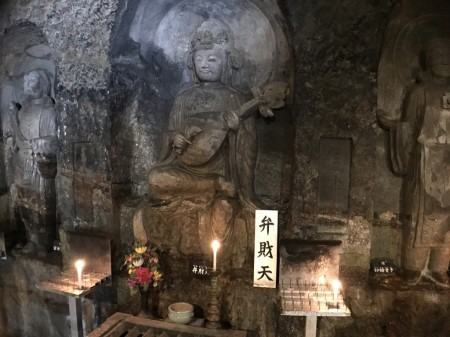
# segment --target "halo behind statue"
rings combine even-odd
[[[151,64],[156,61],[163,62],[168,70],[167,78],[174,78],[174,72],[180,72],[181,82],[172,84],[169,89],[173,95],[193,83],[190,70],[186,68],[186,62],[194,34],[200,25],[209,19],[215,19],[223,22],[231,29],[234,41],[234,47],[243,57],[243,62],[238,72],[233,73],[232,86],[236,89],[245,92],[254,87],[259,87],[272,80],[281,78],[286,81],[284,69],[290,69],[286,63],[290,62],[287,38],[280,24],[275,18],[265,14],[259,7],[250,1],[232,0],[217,0],[213,1],[197,0],[187,0],[178,2],[157,0],[156,4],[141,1],[133,21],[130,35],[133,40],[140,44],[140,55]],[[166,74],[160,74],[162,81]],[[160,69],[161,73],[166,70]]]
[[[408,85],[415,82],[420,74],[422,67],[420,58],[422,50],[433,37],[450,37],[450,15],[439,15],[433,14],[419,17],[413,20],[402,29],[397,39],[394,51],[394,59],[397,76],[404,85]]]
[[[387,30],[391,32],[386,37],[386,41],[383,47],[383,52],[380,59],[378,71],[378,80],[377,115],[382,124],[388,123],[400,119],[403,100],[408,87],[421,80],[423,75],[421,61],[421,52],[427,44],[428,41],[434,37],[450,37],[450,15],[429,14],[420,16],[408,21],[403,26],[398,20],[392,20]]]

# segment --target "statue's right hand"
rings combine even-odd
[[[177,153],[181,154],[191,143],[184,135],[178,133],[174,136],[173,143],[173,147],[176,149]]]
[[[9,107],[8,107],[10,112],[14,112],[18,110],[17,105],[17,103],[13,101],[10,101],[9,103]]]
[[[395,128],[400,119],[396,117],[389,114],[383,110],[379,109],[378,111],[377,109],[377,119],[380,126],[384,129],[390,129]]]

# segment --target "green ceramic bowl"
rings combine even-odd
[[[170,304],[168,308],[169,312],[168,316],[171,321],[178,324],[186,324],[190,323],[193,319],[194,314],[193,311],[194,307],[190,304],[185,302],[177,302],[177,303]]]

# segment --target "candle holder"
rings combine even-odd
[[[220,271],[214,270],[210,272],[211,278],[211,286],[210,297],[207,309],[206,322],[206,327],[212,329],[221,329],[220,316],[220,304],[219,300],[218,281],[218,276],[220,275]]]

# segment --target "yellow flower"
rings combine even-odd
[[[153,273],[153,280],[156,281],[160,280],[162,276],[162,273],[157,270],[156,269]]]
[[[136,247],[135,250],[138,254],[142,254],[146,252],[147,251],[147,247],[145,246],[139,246],[141,247]]]

